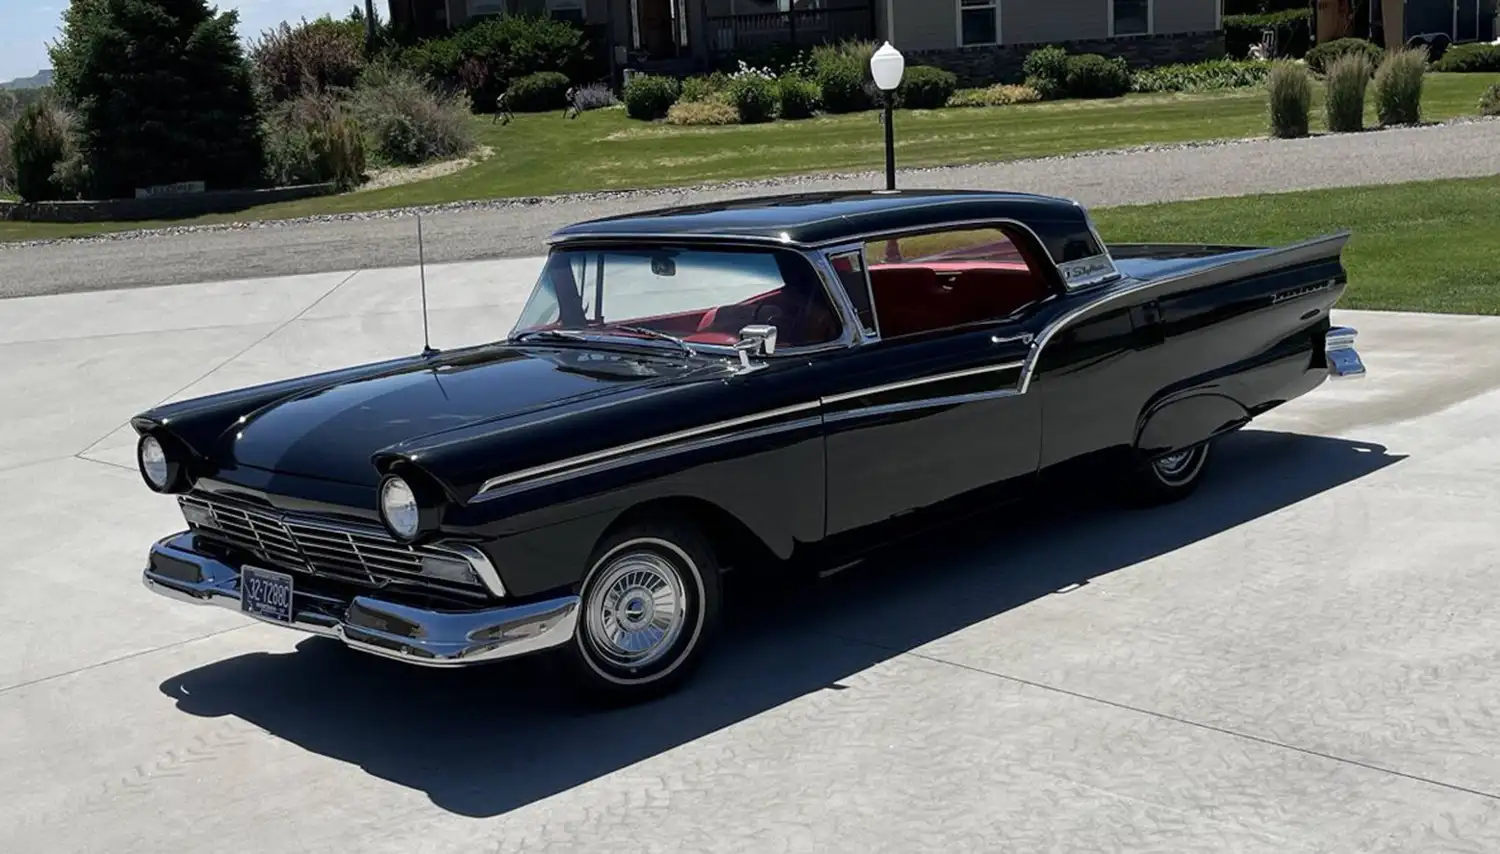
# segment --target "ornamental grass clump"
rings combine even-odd
[[[1313,93],[1312,79],[1305,66],[1299,63],[1282,60],[1274,63],[1267,79],[1271,133],[1277,138],[1295,138],[1308,136],[1309,131],[1309,118]]]
[[[1350,52],[1334,60],[1328,67],[1325,82],[1325,102],[1326,122],[1329,130],[1336,133],[1357,132],[1363,130],[1366,94],[1372,71],[1372,64],[1364,53]]]
[[[1480,98],[1479,107],[1480,113],[1485,116],[1500,116],[1500,82],[1490,86]]]
[[[1427,57],[1426,47],[1396,50],[1388,54],[1375,73],[1375,99],[1377,115],[1382,125],[1416,124],[1420,122],[1420,111]]]

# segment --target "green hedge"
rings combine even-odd
[[[1161,66],[1136,71],[1132,76],[1132,91],[1145,93],[1162,92],[1198,92],[1255,86],[1264,83],[1270,71],[1271,61],[1232,59],[1218,59],[1198,63]]]
[[[564,109],[567,105],[567,91],[571,85],[567,75],[553,71],[546,71],[524,76],[514,81],[507,91],[507,107],[516,112],[544,112]]]
[[[1227,55],[1237,58],[1245,57],[1252,46],[1260,44],[1264,29],[1276,30],[1278,51],[1281,56],[1304,57],[1311,47],[1313,30],[1312,25],[1313,17],[1311,9],[1301,8],[1291,10],[1261,14],[1226,15],[1223,20]]]
[[[1129,92],[1131,87],[1131,75],[1127,62],[1121,57],[1106,57],[1096,54],[1068,56],[1065,92],[1071,98],[1112,98],[1121,96]]]
[[[1307,65],[1314,72],[1320,74],[1325,73],[1329,64],[1339,57],[1351,52],[1363,52],[1370,61],[1373,68],[1378,66],[1384,58],[1384,50],[1379,46],[1364,39],[1356,38],[1343,38],[1319,44],[1309,50],[1306,56]]]
[[[592,67],[585,34],[574,25],[548,18],[523,15],[508,15],[496,18],[486,18],[462,27],[446,38],[425,40],[400,52],[398,59],[402,65],[441,84],[461,86],[467,93],[475,110],[481,112],[494,111],[496,98],[520,78],[543,72],[558,72],[575,81],[585,79]]]
[[[671,77],[656,75],[637,75],[625,87],[623,92],[627,115],[631,118],[642,120],[653,120],[664,118],[682,93],[679,81]]]
[[[1500,45],[1481,43],[1472,43],[1448,47],[1440,59],[1432,64],[1432,70],[1441,72],[1468,73],[1500,72]]]
[[[955,74],[941,69],[923,66],[915,66],[907,70],[897,94],[897,99],[900,106],[909,109],[938,109],[944,107],[957,89],[957,78]]]

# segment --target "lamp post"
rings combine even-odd
[[[894,120],[894,108],[895,94],[903,79],[905,68],[905,57],[887,41],[875,52],[870,61],[871,74],[877,86],[884,94],[884,114],[886,157],[887,191],[896,191]]]

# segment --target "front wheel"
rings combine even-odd
[[[611,703],[635,703],[671,692],[697,665],[718,624],[720,601],[719,570],[712,550],[694,529],[681,523],[635,524],[608,535],[599,545],[580,590],[580,611],[574,639],[568,648],[576,683],[589,699]]]
[[[1210,443],[1205,442],[1194,447],[1160,457],[1146,463],[1135,472],[1132,481],[1132,496],[1142,503],[1157,504],[1179,500],[1186,497],[1198,488],[1209,456]]]

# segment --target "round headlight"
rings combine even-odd
[[[154,489],[161,490],[166,487],[169,476],[169,468],[165,452],[159,441],[154,437],[149,435],[142,438],[138,447],[138,455],[140,468],[149,485]]]
[[[387,525],[398,538],[405,540],[415,539],[419,531],[421,514],[414,492],[406,482],[399,477],[393,476],[383,481],[380,498],[380,511]]]

